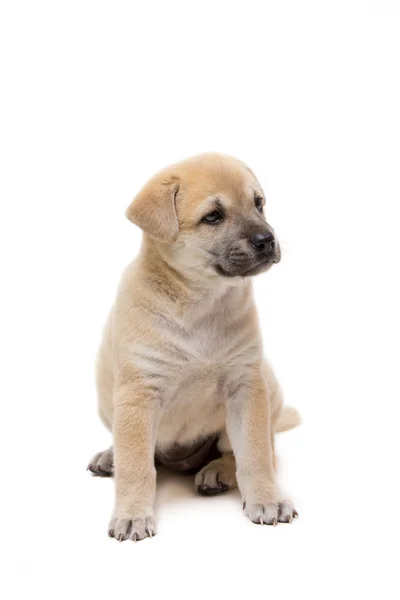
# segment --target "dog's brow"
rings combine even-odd
[[[255,197],[259,197],[264,199],[264,195],[260,189],[255,188],[251,187],[251,191],[252,191]]]
[[[217,196],[211,196],[207,199],[208,201],[208,203],[212,204],[217,208],[224,210],[225,207],[223,203],[219,197]]]

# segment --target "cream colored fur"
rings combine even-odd
[[[296,514],[291,504],[282,498],[275,480],[273,444],[274,432],[289,429],[300,423],[295,409],[282,408],[282,396],[272,370],[263,355],[260,333],[250,277],[223,277],[215,271],[215,255],[225,252],[242,227],[261,226],[260,215],[255,213],[253,195],[263,193],[251,170],[235,159],[219,155],[202,155],[172,166],[157,175],[142,190],[127,211],[128,217],[145,231],[140,254],[126,269],[105,329],[97,363],[97,381],[100,417],[114,436],[114,458],[110,449],[105,456],[97,455],[95,463],[111,466],[115,475],[116,493],[115,509],[108,532],[116,538],[138,540],[155,533],[154,504],[156,481],[154,461],[155,452],[166,451],[175,444],[185,446],[216,432],[220,434],[219,446],[224,455],[202,469],[196,478],[196,485],[211,485],[223,481],[225,489],[239,485],[246,513],[252,521],[270,524],[291,521]],[[215,198],[223,204],[228,216],[220,228],[202,224],[200,217],[214,206]]]

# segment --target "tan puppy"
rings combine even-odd
[[[296,410],[282,407],[281,393],[271,368],[264,359],[250,276],[266,270],[280,259],[279,244],[264,215],[264,194],[254,175],[242,162],[227,156],[208,154],[194,157],[163,170],[142,189],[127,210],[127,217],[144,231],[141,253],[125,272],[106,328],[98,357],[97,376],[100,415],[104,423],[113,433],[115,447],[96,455],[88,466],[94,473],[104,475],[115,474],[116,492],[115,507],[108,534],[120,540],[140,540],[155,533],[154,506],[156,483],[155,460],[180,470],[198,470],[195,480],[198,491],[206,494],[222,492],[238,484],[246,513],[253,522],[274,525],[278,522],[290,522],[297,514],[291,503],[282,498],[275,480],[274,463],[274,433],[296,426],[299,421]]]

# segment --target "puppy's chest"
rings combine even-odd
[[[187,318],[176,323],[175,327],[170,328],[168,334],[170,344],[166,346],[165,351],[176,357],[179,365],[195,370],[210,367],[216,365],[227,366],[234,363],[245,352],[251,337],[251,333],[245,326],[241,327],[239,323],[233,320],[226,321],[222,316],[217,314],[208,316],[204,318],[191,321]]]
[[[232,354],[231,349],[234,340],[225,327],[220,324],[214,319],[209,322],[200,322],[192,328],[188,327],[180,338],[176,340],[177,344],[185,355],[186,361],[191,364],[208,365],[217,362],[229,360]]]
[[[253,331],[232,319],[228,323],[218,315],[191,321],[189,319],[172,321],[166,320],[158,323],[159,343],[134,345],[134,360],[137,367],[141,370],[143,375],[172,393],[176,396],[179,389],[184,388],[187,394],[193,391],[206,396],[222,390],[230,376],[236,378],[242,367],[252,362],[252,357],[257,351],[257,337]]]

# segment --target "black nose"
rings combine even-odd
[[[274,235],[270,232],[265,233],[260,233],[253,235],[250,239],[251,244],[258,250],[268,253],[273,251],[275,247],[275,242]]]

